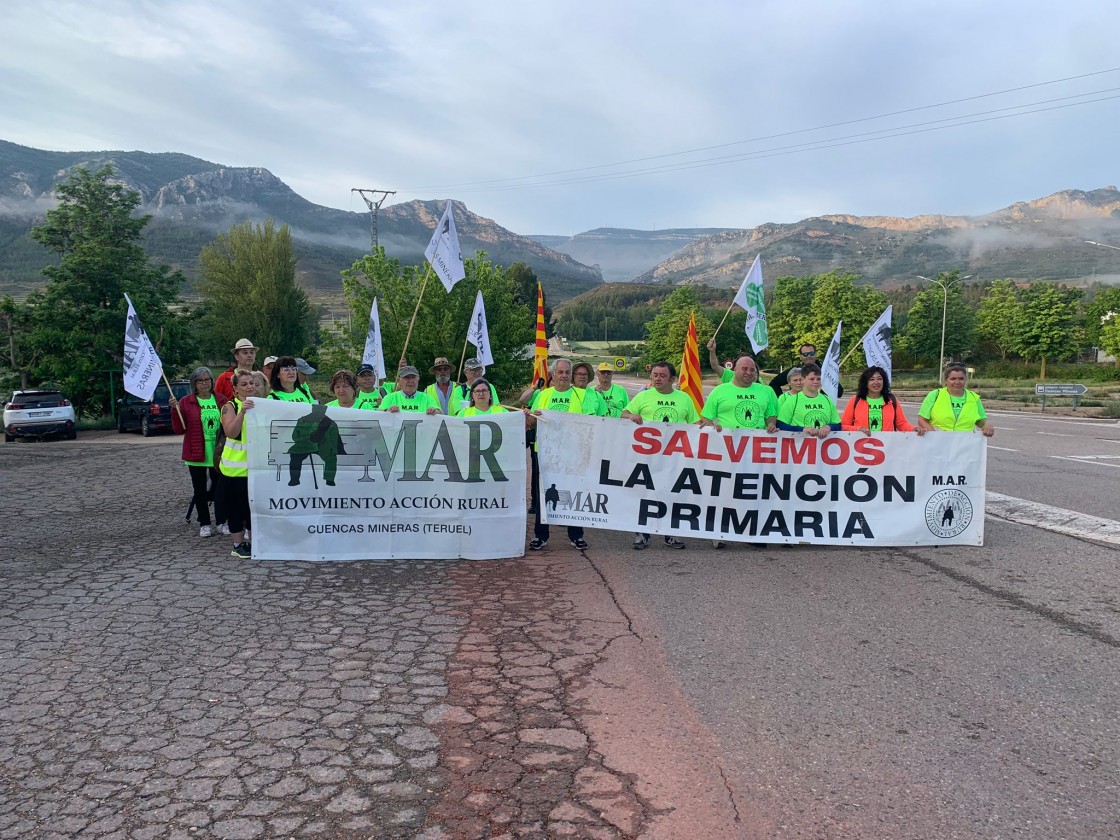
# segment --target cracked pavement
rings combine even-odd
[[[173,439],[86,434],[79,441],[5,445],[0,451],[6,531],[0,630],[0,838],[393,838],[678,837],[706,825],[706,836],[734,836],[738,824],[719,770],[705,754],[704,731],[692,719],[655,650],[638,638],[590,559],[571,549],[513,561],[407,561],[327,564],[237,561],[224,538],[201,539],[183,520],[190,485]]]

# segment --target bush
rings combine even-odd
[[[1101,416],[1111,418],[1120,418],[1120,400],[1109,400],[1104,402]]]

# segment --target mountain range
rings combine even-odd
[[[1120,191],[1111,186],[1088,191],[1066,190],[979,216],[922,215],[910,218],[825,215],[790,223],[767,223],[752,229],[686,228],[653,231],[601,228],[570,236],[517,234],[454,201],[456,221],[464,255],[481,248],[497,264],[524,261],[535,270],[553,304],[609,282],[696,283],[727,287],[739,285],[755,255],[761,253],[767,278],[846,270],[883,286],[912,282],[915,275],[956,268],[975,277],[1120,282],[1120,251],[1087,244],[1085,239],[1120,245]],[[54,258],[28,236],[30,230],[56,202],[54,190],[78,165],[94,169],[111,162],[118,180],[140,193],[143,211],[153,217],[145,232],[147,250],[154,260],[181,268],[190,280],[196,276],[198,251],[233,224],[270,218],[292,227],[300,281],[316,301],[329,303],[341,301],[340,271],[370,249],[370,213],[338,210],[308,202],[265,168],[230,167],[177,153],[41,151],[0,140],[0,292],[20,297],[43,284],[42,268]],[[443,202],[416,200],[383,206],[378,213],[379,243],[403,263],[418,264],[443,209]]]

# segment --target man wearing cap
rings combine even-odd
[[[451,365],[447,357],[437,357],[428,372],[435,375],[435,382],[427,387],[424,392],[428,397],[440,407],[441,413],[446,414],[455,414],[454,396],[455,386],[451,381]]]
[[[405,365],[398,370],[398,385],[397,389],[385,396],[380,402],[379,409],[391,413],[410,412],[434,415],[441,413],[439,403],[423,392],[418,391],[419,375],[418,369],[410,365]]]
[[[238,369],[249,371],[253,368],[257,349],[248,338],[242,338],[237,341],[232,350],[234,364],[227,370],[220,374],[214,386],[214,393],[222,395],[228,402],[234,395],[232,380],[234,371]]]
[[[270,380],[272,371],[278,357],[274,355],[270,355],[265,358],[262,368],[266,380]]]
[[[623,411],[629,401],[629,396],[622,386],[613,384],[613,378],[614,368],[610,363],[604,362],[597,367],[597,382],[593,390],[597,392],[605,405],[607,410],[607,416],[614,417],[621,417]]]
[[[470,405],[470,393],[474,383],[479,379],[484,377],[485,367],[479,359],[473,357],[466,360],[464,364],[465,383],[458,386],[455,392],[455,398],[453,412],[457,417]],[[491,396],[491,405],[500,405],[495,387],[491,382],[490,386]]]
[[[354,409],[377,410],[382,399],[392,391],[392,387],[378,387],[376,383],[377,379],[374,367],[369,364],[361,364],[358,369],[356,375],[358,390],[355,398]]]

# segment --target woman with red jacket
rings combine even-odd
[[[848,403],[841,418],[841,428],[845,431],[859,431],[869,435],[880,432],[897,431],[914,431],[921,435],[925,432],[909,423],[896,397],[891,393],[888,377],[885,370],[877,365],[865,369],[859,380],[857,392]]]
[[[221,476],[215,466],[215,452],[220,422],[220,411],[226,400],[222,395],[214,394],[212,372],[206,367],[198,367],[190,375],[191,394],[178,401],[172,396],[169,402],[172,412],[172,428],[175,433],[184,435],[182,457],[189,471],[194,493],[194,501],[200,525],[199,537],[211,537],[213,533],[208,502],[213,497],[215,485]]]

